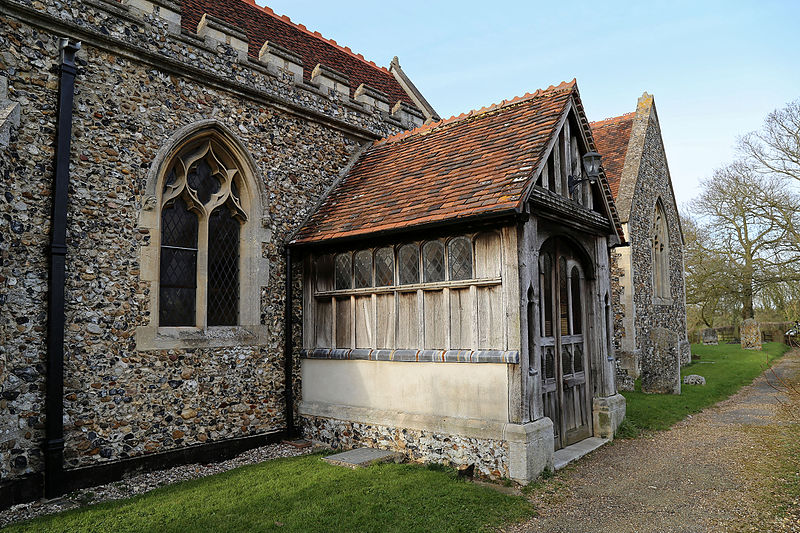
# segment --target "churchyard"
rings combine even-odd
[[[796,350],[783,357],[788,347],[779,343],[767,343],[760,353],[730,345],[707,346],[693,345],[694,362],[682,370],[684,375],[699,374],[706,378],[706,385],[685,385],[681,395],[645,395],[638,391],[625,393],[628,404],[628,417],[616,442],[554,474],[549,472],[524,489],[508,481],[488,483],[464,479],[454,470],[440,465],[386,464],[355,470],[329,465],[321,460],[325,452],[271,460],[210,476],[165,486],[125,500],[99,502],[104,488],[86,489],[64,497],[75,509],[10,525],[6,531],[174,531],[197,530],[222,531],[492,531],[499,527],[517,531],[539,531],[565,508],[588,495],[576,492],[578,485],[596,483],[598,477],[612,479],[614,483],[594,489],[608,491],[607,497],[638,501],[620,474],[622,460],[636,454],[644,472],[653,467],[649,463],[672,460],[659,454],[679,453],[689,475],[695,476],[697,469],[724,469],[727,463],[747,462],[748,469],[735,471],[747,483],[723,490],[722,506],[732,511],[730,517],[711,515],[727,526],[738,524],[736,497],[757,507],[745,510],[753,520],[770,520],[771,527],[791,529],[799,523],[796,495],[800,494],[800,481],[797,476],[798,425],[758,423],[764,412],[741,413],[756,401],[735,395],[740,389],[762,391],[758,401],[800,409],[800,395],[792,398],[769,387],[764,378],[781,389],[782,383],[800,383],[800,355]],[[730,449],[731,457],[708,455],[719,435],[705,428],[695,428],[696,419],[723,420],[733,412],[746,445],[758,447]],[[715,485],[718,479],[698,476],[692,483],[668,489],[688,499]],[[675,449],[676,439],[693,438],[696,451]],[[0,524],[25,513],[19,508],[0,513]],[[655,477],[641,490],[656,491],[655,486],[673,481]],[[34,504],[28,512],[48,511],[48,504]],[[779,410],[774,413],[777,421],[791,415],[791,410]],[[777,375],[770,370],[756,378],[774,364],[781,365]],[[116,485],[142,482],[137,478]],[[596,503],[603,499],[592,493]]]

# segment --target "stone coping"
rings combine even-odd
[[[519,351],[487,350],[425,350],[403,349],[346,349],[317,348],[301,350],[301,357],[309,359],[363,360],[378,361],[415,362],[468,363],[486,363],[519,364]]]

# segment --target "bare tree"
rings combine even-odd
[[[754,318],[754,298],[766,287],[788,281],[800,280],[800,258],[790,233],[797,227],[798,198],[783,180],[773,174],[761,174],[750,161],[738,161],[715,171],[712,178],[702,183],[703,192],[692,206],[699,219],[696,245],[702,254],[698,273],[705,273],[705,278],[699,275],[697,281],[713,282],[716,298],[733,297],[739,302],[743,318]],[[687,286],[687,300],[691,291]]]
[[[739,139],[739,150],[745,157],[749,159],[756,169],[800,181],[800,99],[787,104],[784,108],[773,111],[766,118],[762,129],[748,134]]]

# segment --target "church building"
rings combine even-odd
[[[645,93],[638,100],[635,112],[590,124],[599,150],[603,155],[603,166],[611,187],[628,246],[616,248],[613,255],[612,278],[615,324],[614,344],[619,368],[619,386],[624,390],[633,390],[633,379],[641,377],[643,390],[647,392],[681,393],[680,367],[689,363],[691,358],[686,319],[682,229],[653,96]]]
[[[620,368],[646,379],[649,353],[679,353],[686,360],[680,229],[652,98],[643,96],[636,114],[589,126],[575,80],[443,121],[394,58],[383,68],[350,49],[248,0],[7,0],[0,3],[0,427],[0,506],[4,507],[180,463],[217,461],[257,446],[301,436],[335,447],[370,446],[398,450],[413,460],[474,467],[483,476],[529,482],[556,462],[556,453],[588,438],[610,439],[625,415],[625,402],[615,383]]]

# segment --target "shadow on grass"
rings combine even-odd
[[[149,531],[185,533],[189,531],[276,531],[289,532],[342,531],[478,531],[521,520],[533,514],[532,505],[522,497],[505,495],[494,490],[461,481],[452,469],[402,464],[386,464],[355,470],[330,465],[320,460],[320,454],[294,458],[280,459],[158,489],[146,494],[122,501],[105,503],[38,519],[9,527],[7,531],[67,531],[106,532]]]

